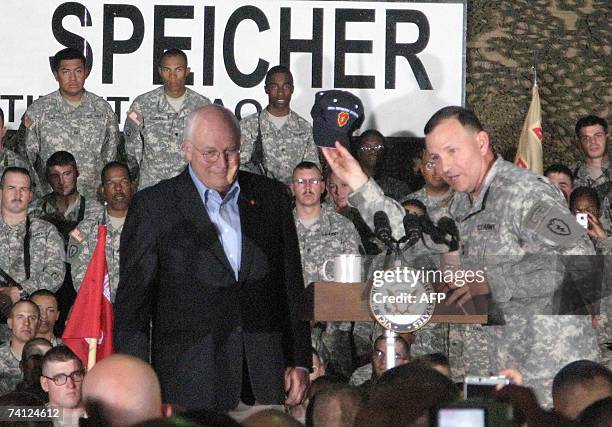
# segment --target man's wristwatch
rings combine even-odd
[[[14,285],[19,289],[19,294],[20,300],[24,300],[28,298],[29,297],[29,293],[20,285],[18,284]]]

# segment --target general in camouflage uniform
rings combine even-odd
[[[287,185],[291,184],[293,170],[301,161],[310,161],[320,167],[318,152],[313,139],[311,126],[306,120],[290,109],[290,103],[293,90],[293,78],[289,70],[282,66],[277,66],[270,69],[266,76],[265,90],[269,98],[269,105],[260,113],[256,113],[241,120],[240,125],[243,138],[241,150],[241,169],[256,173],[262,173],[256,164],[251,161],[259,134],[261,135],[262,163],[267,171],[267,175]]]
[[[139,169],[139,190],[151,186],[162,180],[177,176],[186,166],[182,149],[182,143],[185,118],[191,113],[201,107],[211,103],[209,99],[186,87],[185,82],[190,70],[187,64],[187,56],[179,49],[170,49],[163,54],[160,61],[159,72],[164,82],[163,86],[141,95],[136,98],[128,111],[124,127],[125,147],[129,159],[137,164]]]
[[[556,255],[592,255],[594,249],[583,229],[579,227],[569,212],[560,191],[547,180],[494,157],[488,146],[488,136],[473,113],[458,107],[448,107],[435,114],[425,128],[427,146],[456,192],[448,210],[458,223],[461,240],[460,252],[463,269],[485,269],[492,302],[505,325],[478,328],[465,337],[463,358],[469,362],[480,359],[485,361],[488,373],[496,373],[502,368],[514,368],[523,373],[526,385],[535,389],[543,404],[550,403],[550,388],[554,374],[564,365],[578,359],[598,359],[596,339],[589,316],[551,316],[553,294],[558,291],[563,277],[564,269]],[[377,210],[385,210],[389,215],[395,233],[401,237],[403,211],[400,206],[385,198],[375,185],[357,172],[349,185],[357,190],[349,199],[368,219]],[[325,153],[331,166],[337,168],[351,164],[345,153]],[[457,290],[479,292],[471,286]],[[463,126],[457,117],[469,124]],[[535,256],[542,253],[550,256]]]

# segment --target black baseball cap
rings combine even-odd
[[[364,118],[364,110],[362,102],[358,97],[347,91],[337,90],[329,90],[316,93],[314,104],[311,110],[311,115],[313,119],[313,137],[316,145],[322,147],[334,147],[335,140],[339,142],[348,149],[351,135],[356,128],[360,126]]]

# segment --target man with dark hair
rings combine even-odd
[[[573,180],[573,176],[571,170],[567,166],[560,164],[553,164],[544,171],[544,175],[556,186],[561,190],[565,198],[569,201],[570,194],[572,193],[574,186]]]
[[[356,151],[358,160],[362,168],[366,174],[374,179],[387,196],[399,201],[405,199],[407,195],[411,192],[410,186],[404,182],[387,174],[383,169],[385,162],[385,153],[388,148],[385,137],[377,130],[373,129],[369,129],[364,132],[357,138]]]
[[[359,254],[360,238],[354,226],[348,219],[334,211],[329,205],[321,203],[321,197],[325,189],[325,184],[319,167],[311,162],[303,161],[296,166],[293,173],[293,182],[290,187],[295,199],[293,214],[298,237],[305,285],[315,282],[325,281],[322,269],[326,260],[331,259],[340,254]],[[327,322],[326,326],[317,326],[312,329],[313,345],[327,362],[328,371],[348,378],[352,372],[351,335],[351,322]]]
[[[290,109],[291,98],[294,90],[294,82],[292,74],[287,67],[279,65],[271,68],[266,75],[265,82],[265,92],[268,96],[268,104],[265,109],[241,120],[240,125],[243,138],[243,143],[241,149],[241,169],[268,176],[290,186],[293,172],[296,165],[303,161],[309,161],[320,167],[318,152],[313,139],[311,126],[306,120]]]
[[[158,66],[158,73],[163,81],[163,85],[136,98],[127,113],[124,129],[126,153],[131,162],[135,162],[139,169],[139,190],[151,186],[162,180],[178,175],[186,165],[182,155],[181,146],[185,118],[193,111],[200,107],[211,103],[209,99],[186,87],[186,82],[190,72],[186,54],[178,49],[169,49],[162,54]]]
[[[36,336],[48,340],[54,347],[63,344],[62,340],[53,332],[60,315],[60,312],[58,308],[58,297],[53,293],[46,289],[40,289],[30,295],[30,300],[38,306],[40,311],[40,321]]]
[[[26,343],[35,336],[39,321],[40,312],[37,305],[28,300],[22,300],[15,303],[12,307],[9,315],[7,319],[7,325],[11,332],[11,335],[8,341],[0,345],[0,395],[12,391],[19,382],[22,376],[20,368],[20,363],[23,349]]]
[[[353,426],[363,400],[363,396],[357,388],[343,385],[338,385],[322,390],[314,396],[310,403],[311,407],[308,411],[308,415],[306,424],[308,426],[347,427]]]
[[[53,408],[60,408],[62,411],[62,419],[63,425],[78,425],[78,419],[85,414],[84,405],[82,399],[82,385],[85,375],[85,371],[82,362],[70,348],[60,345],[49,350],[44,356],[42,362],[42,374],[40,377],[40,382],[42,389],[48,393],[48,407]]]
[[[4,169],[10,166],[25,168],[27,169],[27,164],[21,157],[11,150],[4,146],[5,138],[7,131],[4,121],[4,113],[0,107],[0,175],[3,173]]]
[[[65,275],[64,260],[65,256],[63,240],[54,226],[43,220],[28,217],[28,207],[32,199],[31,181],[27,170],[15,167],[9,167],[4,171],[0,180],[0,255],[0,281],[6,285],[0,288],[0,293],[9,296],[13,303],[25,298],[30,294],[39,289],[57,290],[61,284]]]
[[[374,380],[378,378],[387,370],[386,361],[386,341],[384,335],[380,335],[375,339],[370,358],[370,363],[359,368],[353,373],[350,379],[350,384],[361,386],[364,391],[369,392]],[[395,341],[395,359],[396,367],[410,362],[411,358],[411,345],[403,337],[398,336]]]
[[[534,175],[493,155],[488,134],[474,113],[461,107],[444,107],[433,115],[425,127],[426,145],[437,171],[456,192],[449,206],[449,213],[456,221],[461,240],[459,250],[462,269],[485,272],[484,279],[469,281],[460,287],[453,285],[447,300],[448,304],[464,303],[476,295],[490,295],[492,302],[491,320],[496,319],[499,326],[468,326],[463,341],[463,368],[472,374],[483,375],[499,371],[502,367],[521,369],[527,385],[534,388],[542,402],[549,403],[550,377],[564,364],[582,358],[598,359],[599,355],[595,333],[589,316],[552,316],[552,298],[561,286],[565,269],[561,255],[593,255],[595,250],[584,229],[577,224],[560,193],[548,180]],[[383,210],[388,213],[395,238],[403,237],[403,208],[384,196],[381,191],[358,166],[349,153],[337,144],[335,150],[323,150],[330,167],[347,182],[353,191],[348,200],[359,209],[367,221],[376,211]]]
[[[46,393],[42,390],[40,382],[40,377],[42,373],[42,361],[43,357],[52,347],[51,343],[47,340],[43,338],[36,337],[29,340],[24,346],[22,351],[22,355],[19,366],[23,374],[22,381],[17,384],[15,390],[32,393],[39,397],[44,401],[48,400]]]
[[[53,74],[59,85],[59,89],[34,101],[23,116],[22,124],[25,128],[25,140],[19,142],[18,152],[26,157],[36,172],[41,185],[37,190],[40,196],[51,192],[45,169],[46,162],[53,153],[64,150],[73,154],[79,167],[80,177],[80,191],[85,197],[94,199],[99,171],[106,162],[115,159],[119,140],[119,135],[116,117],[107,101],[83,88],[90,71],[86,66],[86,61],[81,51],[73,48],[67,48],[57,52],[52,61]]]
[[[102,183],[99,190],[105,202],[106,207],[86,217],[71,234],[68,249],[68,261],[71,265],[72,280],[74,288],[78,293],[98,240],[98,225],[106,222],[108,231],[105,248],[111,292],[111,303],[115,300],[116,292],[119,281],[119,251],[121,234],[130,203],[136,190],[128,166],[124,163],[113,161],[104,166],[101,175]]]
[[[583,410],[595,401],[612,396],[612,372],[601,364],[588,360],[579,360],[569,364],[564,367],[555,375],[552,386],[552,391],[554,407],[555,411],[565,416],[570,419],[576,419]]]
[[[278,405],[284,400],[289,406],[300,402],[308,385],[308,368],[311,364],[310,326],[298,316],[302,305],[303,280],[301,273],[298,242],[285,189],[280,183],[239,170],[240,129],[234,114],[220,105],[207,105],[188,116],[183,136],[183,151],[189,166],[181,175],[138,192],[131,204],[121,238],[121,276],[115,304],[115,350],[149,360],[149,350],[160,380],[165,402],[178,404],[188,409],[208,409],[246,414],[255,405]],[[149,345],[151,319],[153,323],[153,343]]]

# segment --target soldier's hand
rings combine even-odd
[[[467,281],[461,286],[451,285],[451,290],[445,301],[445,305],[454,305],[462,306],[476,296],[485,295],[489,294],[490,290],[486,279],[480,281],[475,280]]]
[[[288,406],[292,406],[299,405],[302,401],[309,386],[309,372],[305,369],[295,367],[291,367],[286,369],[285,374],[285,388],[287,395],[285,403]]]
[[[368,181],[368,177],[363,171],[357,160],[351,155],[349,151],[336,141],[335,146],[337,148],[321,147],[324,156],[332,171],[354,191],[362,186]]]
[[[604,238],[608,236],[601,223],[596,217],[589,212],[587,212],[587,216],[589,226],[587,230],[587,234],[591,237],[596,238]]]
[[[0,292],[10,297],[12,302],[14,303],[20,300],[19,289],[18,287],[14,286],[10,286],[8,287],[4,287],[0,288]]]

